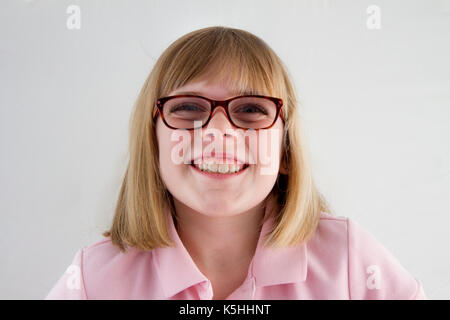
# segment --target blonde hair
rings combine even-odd
[[[145,250],[175,245],[169,233],[165,211],[168,207],[174,212],[172,196],[165,187],[159,171],[159,154],[154,122],[152,117],[157,99],[190,82],[206,76],[212,80],[229,76],[233,92],[271,95],[282,99],[284,103],[282,110],[285,121],[284,127],[282,163],[286,165],[288,175],[279,174],[271,193],[276,199],[275,223],[264,242],[265,246],[281,247],[294,245],[308,240],[313,234],[318,224],[321,210],[331,214],[327,204],[313,182],[310,161],[305,148],[298,110],[299,105],[293,84],[284,64],[271,48],[261,39],[247,31],[221,26],[213,26],[191,32],[174,41],[160,56],[146,80],[136,101],[130,123],[129,160],[120,191],[111,228],[102,234],[106,237],[110,236],[113,244],[117,246],[124,252],[126,245]]]

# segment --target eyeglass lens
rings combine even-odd
[[[233,100],[229,104],[229,115],[233,124],[239,127],[256,129],[268,127],[273,123],[277,112],[277,107],[275,103],[268,99],[260,97],[243,97]],[[208,100],[196,97],[179,97],[166,101],[163,109],[164,113],[164,118],[169,125],[176,128],[185,129],[189,129],[194,128],[194,121],[201,121],[201,126],[207,121],[211,111],[211,106]]]

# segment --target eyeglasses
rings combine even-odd
[[[260,95],[251,95],[237,96],[223,101],[210,99],[205,97],[194,95],[175,95],[157,99],[153,120],[155,119],[158,113],[161,114],[162,119],[166,126],[172,129],[186,129],[190,130],[204,127],[208,124],[212,117],[213,110],[221,105],[224,108],[229,121],[236,127],[246,129],[269,129],[274,125],[279,115],[284,122],[284,118],[281,111],[283,103],[282,99]],[[200,125],[197,124],[200,120]]]

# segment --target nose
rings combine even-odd
[[[225,134],[227,129],[229,130],[234,128],[233,124],[230,121],[227,116],[225,108],[221,106],[217,106],[211,116],[211,118],[207,126],[207,128],[213,128],[221,131],[222,134]]]
[[[205,138],[203,147],[212,143],[214,152],[218,152],[222,151],[229,154],[235,154],[234,146],[238,146],[239,150],[239,143],[240,139],[238,131],[234,131],[236,127],[232,124],[228,118],[225,108],[222,106],[217,106],[211,115],[211,119],[203,132]]]

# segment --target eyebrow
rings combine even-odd
[[[183,91],[181,92],[177,92],[172,95],[192,95],[207,96],[200,92],[190,91]],[[233,95],[233,96],[248,95],[258,94],[260,93],[255,93],[249,90],[247,90],[243,92],[239,94],[239,93],[234,92]]]

